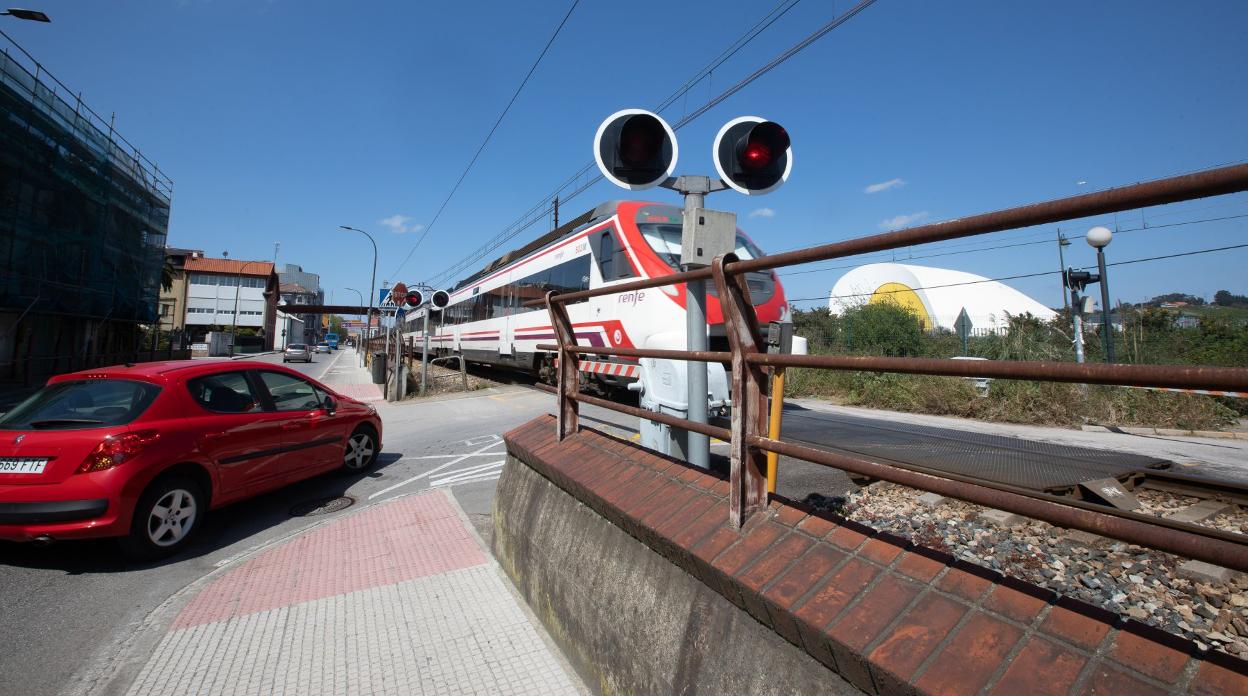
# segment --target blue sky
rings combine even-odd
[[[591,139],[601,118],[622,107],[654,107],[772,8],[773,2],[582,2],[442,217],[397,277],[393,276],[570,3],[384,3],[275,0],[134,0],[128,1],[28,0],[54,18],[50,26],[9,20],[3,27],[100,113],[116,112],[118,129],[175,180],[169,244],[240,258],[269,258],[280,241],[279,262],[299,263],[344,301],[344,287],[365,288],[373,259],[365,239],[336,229],[341,223],[373,231],[381,248],[377,279],[415,281],[435,276],[511,223],[592,158]],[[722,122],[752,113],[782,122],[794,138],[795,164],[790,182],[772,194],[751,199],[731,192],[715,194],[709,204],[732,212],[765,250],[777,251],[873,233],[888,227],[945,219],[1248,159],[1248,55],[1242,45],[1248,2],[930,2],[883,0],[679,132],[682,173],[711,173],[710,143]],[[1112,269],[1113,296],[1130,302],[1169,291],[1248,293],[1247,249]],[[804,0],[663,115],[676,120],[850,6],[850,2]],[[1107,251],[1111,261],[1243,243],[1247,217],[1120,233]],[[1077,236],[1096,223],[1128,228],[1248,214],[1248,196],[1239,195],[1071,223],[1062,228]],[[919,261],[996,277],[1057,269],[1056,244],[1046,243]],[[824,297],[844,268],[783,277],[790,297]],[[626,192],[601,182],[566,205],[565,219]],[[1056,275],[1011,282],[1046,304],[1057,305],[1061,296]],[[1053,238],[1052,226],[978,238],[980,247]],[[1094,252],[1079,240],[1068,249],[1068,263],[1093,264]],[[669,191],[648,191],[648,199],[677,202]],[[942,250],[897,251],[898,261]]]

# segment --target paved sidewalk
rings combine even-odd
[[[434,490],[382,503],[319,526],[244,561],[199,588],[170,625],[128,693],[137,695],[198,694],[577,694],[583,692],[539,632],[448,492]]]
[[[373,384],[370,370],[360,366],[359,353],[354,349],[350,350],[342,349],[335,358],[335,361],[323,377],[322,381],[339,393],[365,402],[382,401],[385,397],[380,385]]]

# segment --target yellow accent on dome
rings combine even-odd
[[[913,289],[901,283],[889,282],[878,287],[868,300],[868,304],[887,302],[895,303],[914,314],[919,318],[925,331],[933,328],[934,324],[927,312],[923,302]]]

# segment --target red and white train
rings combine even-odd
[[[678,272],[682,231],[682,211],[678,207],[653,202],[615,201],[603,204],[575,220],[497,259],[450,290],[450,305],[430,318],[430,347],[441,356],[459,355],[469,362],[511,367],[536,374],[545,381],[553,381],[554,354],[536,349],[538,344],[556,342],[546,309],[521,307],[526,301],[543,298],[550,289],[565,292],[597,288]],[[632,348],[685,346],[685,286],[681,284],[591,298],[567,306],[580,345]],[[748,273],[747,280],[760,323],[789,320],[789,307],[774,272]],[[640,376],[636,359],[588,356],[581,364],[591,383],[615,389]],[[727,350],[722,316],[713,283],[708,283],[707,312],[710,350]],[[744,259],[759,257],[763,252],[738,229],[735,254]],[[404,334],[419,340],[419,324],[409,323]]]

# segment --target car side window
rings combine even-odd
[[[187,384],[193,399],[207,410],[219,413],[249,413],[260,412],[262,408],[260,401],[243,372],[225,372],[201,377],[189,380]]]
[[[276,410],[281,411],[313,410],[321,407],[321,400],[315,387],[309,382],[285,373],[263,371],[258,374],[273,400]]]

